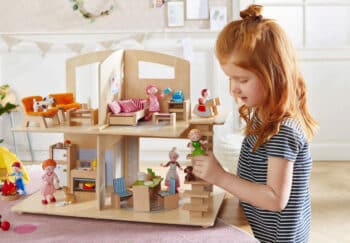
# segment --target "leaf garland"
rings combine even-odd
[[[95,19],[103,16],[107,16],[110,15],[114,8],[114,7],[112,4],[109,9],[101,11],[99,14],[95,14],[88,11],[84,8],[84,0],[71,0],[69,1],[73,2],[73,8],[72,6],[73,11],[79,11],[84,18],[92,20],[91,21],[91,22],[95,21]]]

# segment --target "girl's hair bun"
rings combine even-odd
[[[251,4],[247,9],[240,11],[240,17],[244,20],[251,20],[258,21],[262,20],[263,16],[261,15],[263,8],[263,6],[261,5]]]

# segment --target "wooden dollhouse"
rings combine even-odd
[[[208,150],[213,148],[213,126],[223,124],[225,118],[218,116],[207,118],[192,118],[190,113],[190,65],[188,61],[177,57],[154,52],[139,50],[113,50],[84,54],[70,59],[66,61],[67,93],[72,93],[76,98],[76,79],[75,72],[78,67],[98,62],[99,69],[98,100],[98,123],[89,122],[70,127],[70,123],[50,124],[47,128],[29,126],[13,129],[20,132],[63,133],[65,138],[73,143],[67,149],[71,152],[84,148],[96,150],[97,160],[96,167],[91,170],[78,169],[79,157],[71,154],[66,158],[65,162],[66,192],[76,196],[76,202],[62,207],[40,204],[40,191],[14,206],[12,210],[16,212],[93,218],[171,224],[194,225],[206,227],[213,226],[224,197],[224,193],[213,191],[209,197],[209,192],[200,192],[201,185],[193,184],[192,192],[185,192],[186,196],[180,198],[180,207],[169,206],[170,209],[155,213],[132,210],[127,210],[115,206],[117,202],[115,195],[106,181],[106,166],[105,155],[107,150],[112,151],[113,156],[113,178],[123,177],[128,188],[136,181],[139,168],[140,137],[163,138],[186,138],[189,130],[195,128],[200,130],[208,142]],[[148,84],[153,84],[161,90],[168,88],[172,90],[181,90],[185,99],[183,103],[174,103],[167,96],[160,100],[160,113],[169,115],[172,120],[155,124],[151,121],[147,122],[135,120],[135,114],[111,116],[108,104],[116,100],[147,99],[145,89]],[[146,63],[150,63],[164,66],[170,70],[170,77],[164,78],[156,78],[146,77],[142,73],[141,66]],[[51,155],[54,158],[61,155],[59,149],[55,144],[51,149]],[[149,194],[149,188],[140,187],[135,189],[137,195],[144,193]],[[57,200],[64,200],[64,191],[56,191]],[[196,206],[196,201],[202,205],[199,213],[191,209]],[[113,88],[119,92],[111,92],[111,85],[118,86]],[[91,189],[85,187],[91,185]],[[187,205],[184,210],[183,205]],[[186,208],[190,208],[190,213]]]

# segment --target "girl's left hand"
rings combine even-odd
[[[192,157],[193,163],[193,173],[198,177],[212,184],[216,184],[216,183],[225,172],[225,171],[220,164],[212,152],[208,152],[207,156],[200,155]]]

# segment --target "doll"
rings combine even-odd
[[[209,95],[209,93],[208,89],[202,89],[201,92],[201,96],[198,100],[198,105],[197,110],[201,112],[206,112],[206,102]]]
[[[201,92],[201,96],[202,97],[198,98],[198,104],[196,104],[194,108],[193,113],[200,117],[211,117],[213,116],[213,112],[212,108],[208,106],[209,89],[202,89]]]
[[[15,178],[15,183],[17,188],[17,192],[21,195],[26,195],[27,193],[25,187],[23,178],[23,174],[21,170],[21,166],[20,162],[15,162],[12,164],[12,168],[14,172],[10,174],[7,175],[10,176],[14,176]]]
[[[43,182],[41,190],[42,196],[42,204],[48,204],[47,198],[45,197],[49,196],[49,199],[51,203],[56,202],[56,198],[54,197],[55,189],[54,181],[55,179],[58,184],[59,180],[57,175],[54,171],[56,167],[56,161],[52,159],[47,159],[42,163],[42,167],[44,171],[44,173],[42,176],[42,182]]]
[[[176,182],[176,192],[178,191],[177,189],[180,185],[179,176],[177,172],[177,167],[180,169],[182,169],[180,165],[177,161],[178,157],[179,159],[179,155],[176,151],[176,147],[173,147],[171,151],[169,153],[169,157],[170,161],[165,164],[161,163],[160,165],[163,167],[170,167],[167,173],[165,181],[165,185],[169,188],[170,184],[170,178],[174,178]]]
[[[162,97],[163,99],[163,94],[159,95],[157,95],[159,90],[158,89],[156,86],[152,85],[148,85],[146,88],[146,92],[148,96],[148,100],[147,98],[148,104],[148,112],[145,117],[144,119],[147,121],[151,119],[153,113],[161,111],[160,110],[160,106],[159,101]]]
[[[187,146],[191,148],[192,154],[190,155],[195,156],[200,155],[204,155],[206,154],[202,146],[203,145],[207,143],[207,141],[201,140],[200,141],[201,135],[201,134],[200,130],[196,129],[191,129],[188,135],[188,138],[192,141]]]

